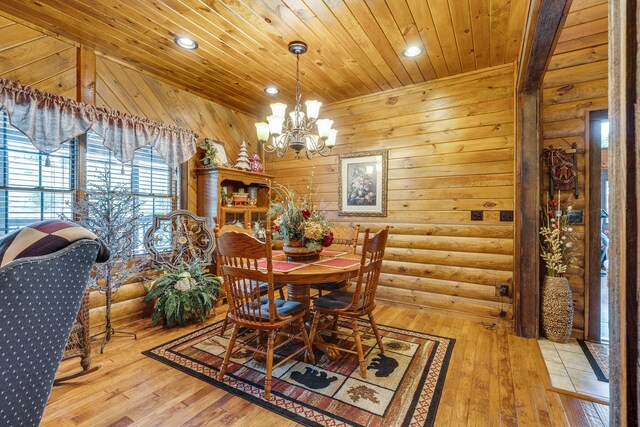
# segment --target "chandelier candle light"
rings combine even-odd
[[[256,123],[257,135],[266,152],[276,152],[279,158],[285,155],[289,147],[294,151],[296,158],[300,158],[300,152],[304,149],[308,159],[312,158],[315,153],[324,157],[328,156],[336,142],[337,130],[332,129],[333,120],[325,119],[317,119],[322,103],[316,100],[309,100],[305,101],[306,109],[306,114],[302,111],[299,72],[299,56],[307,51],[307,46],[304,42],[296,41],[289,43],[288,50],[296,55],[296,103],[293,111],[286,117],[287,104],[281,103],[271,103],[272,115],[267,117],[267,122]],[[312,133],[314,124],[317,128],[317,135]]]

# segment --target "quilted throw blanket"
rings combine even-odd
[[[30,257],[48,255],[64,248],[76,241],[82,239],[96,240],[102,245],[95,261],[99,263],[104,262],[109,259],[110,252],[108,248],[95,234],[75,223],[61,220],[47,220],[24,227],[0,238],[0,267],[16,259]]]

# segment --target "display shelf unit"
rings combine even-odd
[[[268,213],[271,197],[271,187],[274,176],[230,168],[219,167],[217,168],[196,168],[198,197],[198,215],[206,217],[219,227],[229,224],[235,224],[251,231],[256,221],[260,221],[262,226],[267,229],[271,228]],[[257,201],[254,206],[242,205],[227,205],[221,196],[222,189],[226,187],[228,196],[243,189],[248,192],[249,187],[257,187]]]

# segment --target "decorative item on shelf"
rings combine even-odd
[[[553,199],[556,190],[556,186],[569,185],[573,186],[574,195],[577,199],[579,196],[578,186],[577,157],[577,149],[576,143],[572,143],[571,148],[567,150],[557,147],[550,146],[544,148],[541,159],[547,163],[549,176],[549,190],[550,198]],[[572,154],[572,158],[568,157]]]
[[[201,161],[204,167],[214,167],[223,166],[227,162],[226,157],[226,153],[222,144],[209,138],[205,138],[203,143],[198,146],[200,148],[204,151],[204,157],[202,157]]]
[[[258,173],[260,173],[264,172],[264,167],[261,160],[259,155],[256,152],[249,157],[251,171]]]
[[[266,152],[276,152],[278,157],[284,157],[289,147],[293,150],[296,158],[300,158],[300,153],[304,148],[307,158],[311,159],[314,154],[328,156],[336,142],[337,130],[332,129],[333,121],[328,119],[317,119],[322,103],[315,100],[306,100],[306,114],[302,111],[299,72],[299,57],[307,51],[307,45],[300,41],[295,41],[288,44],[288,50],[296,56],[296,99],[293,111],[289,113],[290,117],[286,118],[287,105],[282,103],[271,104],[272,115],[267,117],[267,122],[256,123],[257,135]],[[312,133],[314,124],[317,128],[317,134]]]
[[[280,200],[272,202],[269,214],[273,217],[278,217],[273,221],[275,238],[284,240],[283,250],[289,260],[306,260],[319,258],[320,253],[324,247],[330,246],[333,241],[332,226],[322,211],[316,209],[311,198],[311,179],[310,177],[306,195],[299,195],[293,190],[280,184],[273,184],[272,189]]]
[[[206,317],[214,306],[218,296],[220,288],[223,282],[222,278],[205,272],[206,265],[198,260],[190,264],[183,263],[174,271],[165,271],[163,275],[153,283],[143,301],[152,301],[156,299],[152,316],[152,326],[157,325],[162,320],[167,327],[181,326],[196,322],[202,323],[206,321]]]
[[[266,235],[266,231],[264,227],[262,226],[261,221],[257,220],[254,224],[252,231],[253,236],[257,238],[258,239],[265,239]]]
[[[258,187],[256,186],[250,186],[248,189],[248,196],[250,200],[257,200],[258,196]]]
[[[572,331],[574,309],[571,289],[565,275],[572,260],[573,230],[569,225],[569,213],[572,206],[567,207],[567,212],[563,212],[560,206],[560,194],[558,191],[558,198],[551,201],[551,206],[548,205],[542,214],[540,231],[541,257],[545,264],[546,272],[542,289],[542,326],[545,336],[550,340],[556,342],[568,342]]]
[[[235,165],[233,166],[237,169],[245,170],[250,171],[251,167],[249,161],[246,143],[243,141],[241,145],[239,154]]]

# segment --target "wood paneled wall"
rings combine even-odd
[[[43,91],[75,99],[76,95],[76,46],[64,40],[51,37],[6,18],[0,16],[0,78],[13,80],[25,85],[29,85]]]
[[[101,56],[97,60],[97,105],[102,106],[165,123],[191,129],[199,135],[199,142],[208,137],[225,142],[226,151],[230,161],[235,161],[241,143],[244,139],[249,146],[250,152],[255,150],[255,119],[245,114],[237,112],[221,105],[165,83],[136,70]],[[199,165],[199,155],[195,155],[189,163],[189,187],[187,204],[188,210],[197,211],[197,196],[195,170]]]
[[[588,213],[585,208],[588,195],[585,190],[586,175],[585,160],[589,146],[587,139],[588,132],[587,111],[607,110],[608,96],[608,87],[607,0],[574,0],[549,66],[544,78],[542,125],[544,145],[549,146],[568,148],[575,142],[582,153],[578,155],[579,196],[576,200],[570,199],[573,190],[563,190],[562,203],[565,208],[570,201],[574,209],[582,209],[584,214],[584,225],[588,220]],[[585,226],[578,225],[574,227],[577,233],[576,249],[574,262],[567,275],[574,295],[574,333],[582,335],[585,325]],[[546,174],[542,177],[543,187],[542,201],[548,200],[549,179]],[[591,262],[599,269],[599,260],[595,260]]]
[[[339,131],[337,144],[330,157],[296,161],[290,154],[282,160],[267,154],[267,170],[284,184],[301,185],[313,170],[315,184],[318,188],[317,200],[323,201],[329,216],[336,222],[351,224],[359,223],[376,230],[385,225],[393,225],[378,293],[380,299],[447,310],[454,310],[485,317],[498,317],[502,308],[511,317],[511,299],[501,301],[495,294],[495,284],[513,281],[513,222],[499,222],[499,210],[514,210],[514,66],[511,64],[327,105],[321,112],[321,116],[331,118]],[[387,218],[341,217],[337,213],[338,154],[387,148],[389,154],[388,213]],[[470,210],[484,210],[484,222],[470,221]]]

